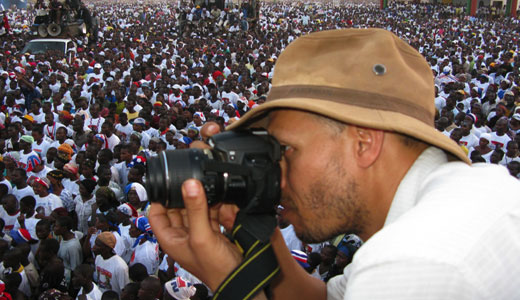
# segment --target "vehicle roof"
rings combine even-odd
[[[70,39],[51,38],[53,39],[49,38],[49,39],[45,38],[46,39],[34,39],[28,42],[66,42],[73,41]]]

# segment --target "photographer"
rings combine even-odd
[[[232,125],[230,129],[262,125],[286,148],[281,163],[281,204],[284,208],[283,215],[292,224],[298,237],[305,243],[325,241],[343,233],[355,233],[365,242],[343,275],[331,279],[326,285],[307,275],[290,256],[278,229],[270,238],[281,271],[270,286],[275,299],[465,299],[488,298],[491,294],[498,299],[511,299],[517,296],[518,272],[514,265],[520,262],[519,247],[510,234],[519,230],[517,220],[520,213],[520,203],[504,191],[520,189],[519,183],[504,170],[493,166],[472,167],[459,146],[434,128],[434,89],[432,72],[423,57],[411,47],[387,31],[378,29],[348,29],[322,32],[301,37],[289,45],[279,57],[268,102],[251,111]],[[159,204],[153,203],[148,217],[161,246],[172,258],[215,291],[231,271],[241,263],[242,257],[238,249],[220,233],[218,223],[230,230],[238,209],[234,205],[220,204],[209,208],[200,181],[188,180],[181,186],[186,211],[178,209],[167,210]],[[217,125],[208,125],[201,132],[206,136],[219,132]],[[498,191],[492,187],[499,184],[505,188]]]

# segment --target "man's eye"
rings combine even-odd
[[[292,150],[292,147],[287,145],[281,145],[281,152],[282,156],[284,155],[291,150]]]

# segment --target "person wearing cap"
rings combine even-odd
[[[134,238],[135,240],[132,246],[132,254],[129,262],[129,266],[139,263],[143,264],[146,268],[149,275],[155,274],[159,266],[159,246],[153,234],[147,217],[140,216],[131,221],[131,227],[129,231],[130,237]]]
[[[93,251],[96,256],[95,263],[95,267],[96,271],[94,277],[97,284],[102,292],[112,290],[116,292],[120,295],[124,287],[130,282],[128,274],[128,266],[124,260],[113,251],[116,244],[116,238],[113,233],[106,231],[101,233],[96,237],[94,246],[93,247]]]
[[[520,246],[509,233],[520,231],[520,225],[513,221],[520,217],[520,202],[508,193],[520,189],[520,183],[503,168],[491,165],[472,167],[466,155],[457,144],[434,128],[434,81],[430,66],[417,51],[388,31],[380,29],[346,29],[312,33],[296,39],[279,56],[267,102],[250,111],[227,129],[263,127],[281,143],[284,153],[281,162],[281,203],[284,217],[292,224],[298,237],[305,243],[321,242],[345,233],[355,233],[365,242],[342,275],[330,279],[327,285],[309,276],[290,256],[279,230],[275,230],[270,240],[282,273],[271,282],[271,291],[276,299],[470,299],[485,298],[510,299],[516,297],[520,270],[516,266],[520,261]],[[176,261],[215,290],[242,261],[242,257],[233,244],[215,230],[218,221],[228,230],[232,229],[237,207],[225,205],[208,209],[201,181],[189,179],[182,186],[185,210],[169,210],[154,202],[148,216],[162,249]],[[202,131],[210,135],[219,131],[214,123]]]
[[[93,73],[88,74],[86,82],[90,82],[91,79],[93,79],[97,82],[103,82],[103,72],[101,64],[98,63],[94,64]]]
[[[34,143],[32,145],[32,149],[37,153],[43,158],[46,158],[47,152],[50,147],[52,142],[49,138],[44,135],[43,127],[41,124],[37,124],[39,125],[33,127],[32,132],[31,134],[34,139]]]
[[[146,122],[144,118],[139,117],[134,119],[133,124],[133,128],[134,132],[141,134],[141,146],[145,148],[145,149],[149,147],[148,146],[150,139],[151,138],[149,134],[145,132],[146,126]]]
[[[49,217],[53,211],[57,208],[63,207],[63,203],[59,196],[54,194],[50,193],[50,189],[51,185],[49,180],[45,177],[41,178],[35,177],[32,183],[32,187],[35,194],[36,206],[36,211],[43,214],[44,216]]]
[[[38,157],[39,158],[37,153],[36,152],[32,150],[32,144],[34,143],[34,139],[32,136],[28,135],[23,135],[20,139],[19,145],[20,147],[20,155],[19,166],[26,169],[26,171],[31,171],[34,166],[29,159],[30,158],[34,156]],[[41,164],[41,159],[40,162]],[[28,169],[30,168],[31,170]]]

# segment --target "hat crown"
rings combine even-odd
[[[277,62],[272,83],[273,87],[267,101],[285,98],[279,94],[295,95],[332,101],[364,106],[373,106],[368,108],[387,110],[403,113],[433,126],[435,110],[434,103],[434,80],[432,71],[424,58],[414,49],[389,31],[378,29],[339,29],[310,34],[293,41],[282,53]],[[374,101],[358,101],[360,93],[367,99],[367,94],[375,96]],[[382,96],[387,99],[380,102]]]

